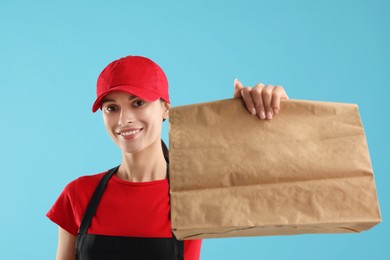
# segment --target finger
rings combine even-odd
[[[252,100],[253,100],[256,111],[256,113],[260,119],[265,119],[266,117],[265,110],[262,97],[262,91],[264,87],[264,84],[260,83],[259,83],[252,89],[251,94]]]
[[[242,88],[243,90],[243,86],[241,82],[237,79],[235,79],[234,82],[234,97],[238,98],[242,96],[241,93]]]
[[[283,99],[288,99],[288,97],[284,90],[282,86],[276,86],[274,89],[272,94],[272,98],[271,105],[275,114],[278,114],[280,110],[280,100]]]
[[[289,98],[286,92],[282,86],[278,86],[280,92],[281,91],[282,92],[281,97],[281,99],[289,99]]]
[[[266,114],[267,119],[272,119],[273,115],[273,109],[271,105],[273,91],[275,87],[272,85],[267,85],[267,86],[263,88],[262,94],[263,102],[265,108]]]
[[[280,103],[281,93],[278,89],[276,86],[272,94],[272,98],[271,105],[274,112],[274,114],[278,114],[280,110]]]
[[[256,113],[256,110],[251,96],[251,92],[252,88],[250,87],[246,87],[241,90],[241,94],[243,98],[246,105],[248,111],[253,115],[257,114]]]

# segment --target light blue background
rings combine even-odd
[[[46,218],[45,214],[68,182],[81,175],[99,172],[119,163],[120,153],[105,132],[100,113],[92,114],[91,108],[95,95],[95,84],[97,76],[106,64],[115,59],[130,54],[145,55],[159,63],[167,73],[171,88],[171,101],[174,106],[232,97],[234,78],[239,78],[246,86],[260,82],[284,85],[290,98],[357,103],[366,132],[380,201],[383,223],[366,232],[358,234],[282,236],[248,238],[214,239],[204,241],[201,259],[367,259],[378,260],[389,259],[390,224],[386,221],[390,213],[389,164],[389,130],[390,32],[390,3],[384,0],[348,1],[243,1],[88,1],[51,1],[0,1],[0,82],[1,108],[0,151],[1,159],[0,218],[0,259],[54,259],[57,240],[57,227]],[[167,139],[167,124],[162,135]]]

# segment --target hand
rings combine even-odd
[[[265,85],[260,83],[253,87],[244,87],[240,81],[237,78],[234,82],[234,97],[240,98],[241,97],[243,98],[246,105],[248,111],[253,115],[257,115],[261,119],[272,119],[273,116],[279,113],[280,109],[280,99],[289,99],[285,91],[282,86]]]

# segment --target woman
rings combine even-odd
[[[120,166],[99,174],[81,177],[68,184],[46,216],[59,225],[59,236],[57,254],[57,259],[168,259],[181,259],[190,260],[199,259],[201,244],[200,240],[177,241],[171,232],[169,214],[168,152],[161,140],[162,122],[167,119],[170,107],[167,78],[161,68],[148,58],[137,56],[127,56],[109,64],[99,75],[97,83],[97,97],[92,109],[94,113],[101,108],[106,129],[112,139],[122,151],[122,162]],[[253,88],[249,87],[244,88],[239,81],[235,80],[234,97],[243,98],[249,112],[261,119],[270,119],[280,111],[280,100],[288,98],[282,87],[266,86],[259,84]]]

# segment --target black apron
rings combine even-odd
[[[113,236],[86,234],[90,225],[106,186],[109,180],[119,167],[119,166],[108,171],[100,181],[90,200],[82,220],[76,242],[76,260],[107,260],[114,259],[123,260],[127,259],[144,260],[184,260],[184,242],[176,239],[172,233],[172,238],[143,238],[135,237]],[[168,172],[169,167],[167,167]]]

